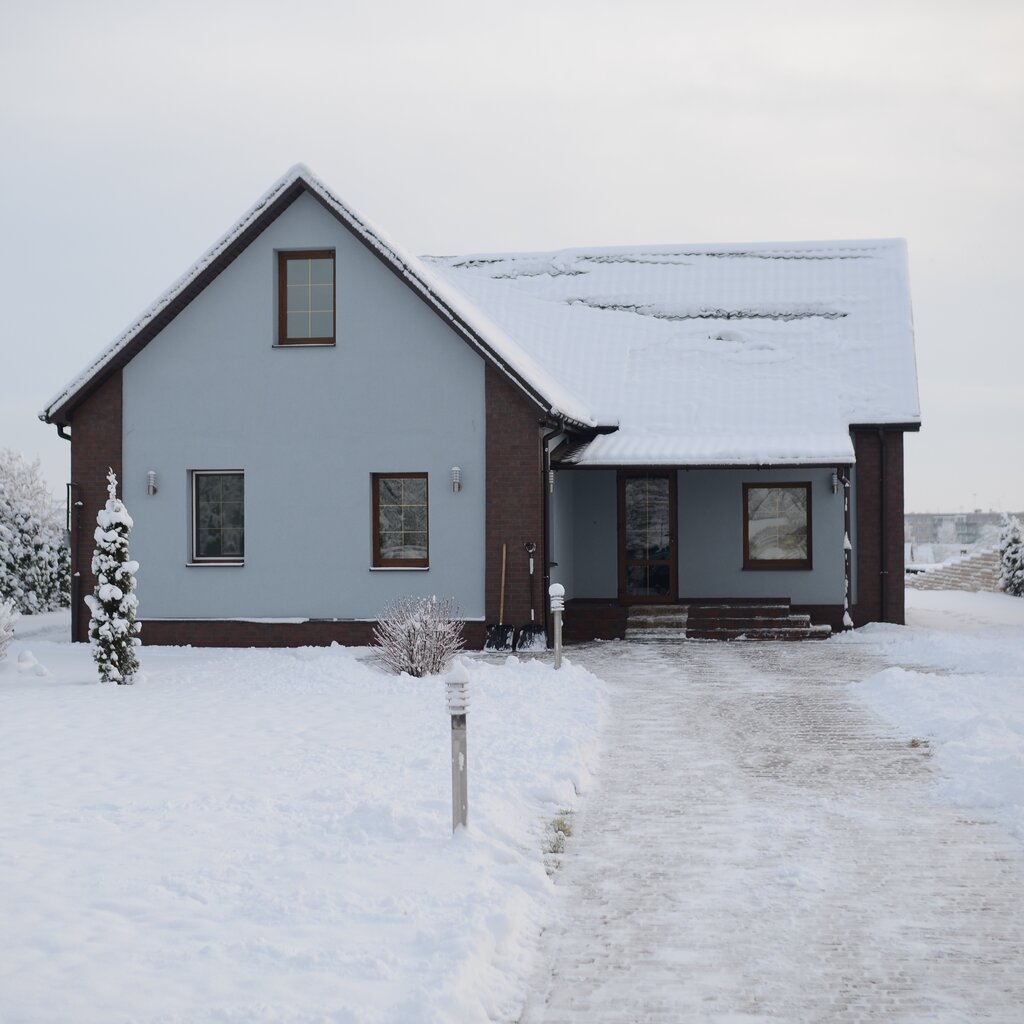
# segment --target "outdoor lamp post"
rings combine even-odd
[[[446,687],[448,710],[451,717],[452,797],[452,808],[453,834],[460,826],[467,827],[468,817],[467,723],[469,675],[461,660],[455,662],[446,679]]]
[[[562,631],[562,615],[564,608],[564,598],[565,590],[563,585],[556,583],[549,586],[550,606],[553,618],[554,650],[554,668],[559,669],[561,665]]]

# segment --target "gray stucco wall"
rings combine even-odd
[[[679,587],[681,596],[715,597],[789,597],[795,604],[842,604],[844,587],[843,535],[844,531],[843,492],[832,495],[830,469],[752,469],[680,470],[678,492],[679,534]],[[785,571],[743,570],[743,483],[807,482],[811,482],[812,540],[812,569]]]
[[[613,470],[580,470],[562,475],[574,475],[574,503],[575,525],[574,550],[574,588],[566,596],[577,598],[616,598],[618,585],[617,494],[617,473]]]
[[[467,618],[484,616],[484,363],[422,301],[310,197],[301,197],[124,369],[123,494],[135,521],[131,552],[139,561],[140,617],[374,618],[388,600],[407,594],[455,596]],[[329,248],[336,249],[337,341],[336,347],[275,347],[276,249]],[[371,570],[371,472],[428,472],[430,570]],[[245,563],[243,567],[189,566],[190,520],[189,470],[242,469],[245,473]],[[156,470],[160,492],[151,498],[145,493],[146,471]],[[463,491],[453,494],[449,469],[462,467]]]
[[[573,533],[575,514],[575,484],[578,474],[568,473],[556,473],[556,485],[550,499],[551,533],[551,559],[558,564],[552,566],[550,572],[551,582],[563,584],[568,596],[577,596],[575,585],[575,555]]]
[[[678,471],[678,512],[679,592],[681,597],[789,597],[796,604],[843,604],[843,494],[831,492],[831,469],[790,469],[699,469]],[[570,597],[616,599],[618,586],[617,475],[614,470],[574,470],[557,473],[556,491],[571,493],[571,515],[575,524],[571,585],[563,579]],[[756,482],[812,482],[812,571],[752,571],[743,569],[743,535],[742,484]],[[568,502],[557,512],[560,517],[567,515]]]

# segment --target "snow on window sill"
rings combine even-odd
[[[370,572],[425,572],[429,571],[430,566],[372,566],[368,568]]]
[[[204,561],[198,562],[190,561],[185,563],[186,567],[192,567],[233,568],[244,567],[244,561]]]

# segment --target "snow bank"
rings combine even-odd
[[[892,666],[853,687],[855,694],[910,737],[929,743],[941,774],[936,791],[938,797],[953,804],[987,814],[1024,842],[1024,600],[1001,594],[907,590],[908,628],[878,624],[838,637],[830,642],[876,644]]]
[[[42,679],[14,669],[22,639],[0,669],[0,892],[4,893],[4,926],[0,933],[0,982],[5,1020],[30,1021],[360,1021],[471,1022],[512,1015],[522,1003],[540,932],[552,914],[553,887],[543,860],[546,824],[585,789],[594,763],[603,698],[597,679],[571,666],[556,674],[542,662],[472,660],[469,736],[470,829],[451,836],[449,725],[442,678],[394,677],[341,648],[288,651],[221,651],[151,648],[142,652],[147,683],[131,688],[98,685],[88,648],[32,638],[32,652],[51,674]]]

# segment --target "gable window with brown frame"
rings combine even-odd
[[[331,250],[305,250],[278,253],[278,345],[334,345],[336,340],[335,295],[335,253]]]
[[[744,548],[744,570],[808,570],[812,568],[811,553],[811,483],[802,483],[743,484]]]
[[[426,473],[374,473],[372,477],[373,517],[373,568],[425,568],[429,566],[428,523],[428,482]]]
[[[192,504],[191,564],[199,564],[239,565],[244,563],[244,473],[239,470],[194,470],[191,474]]]

